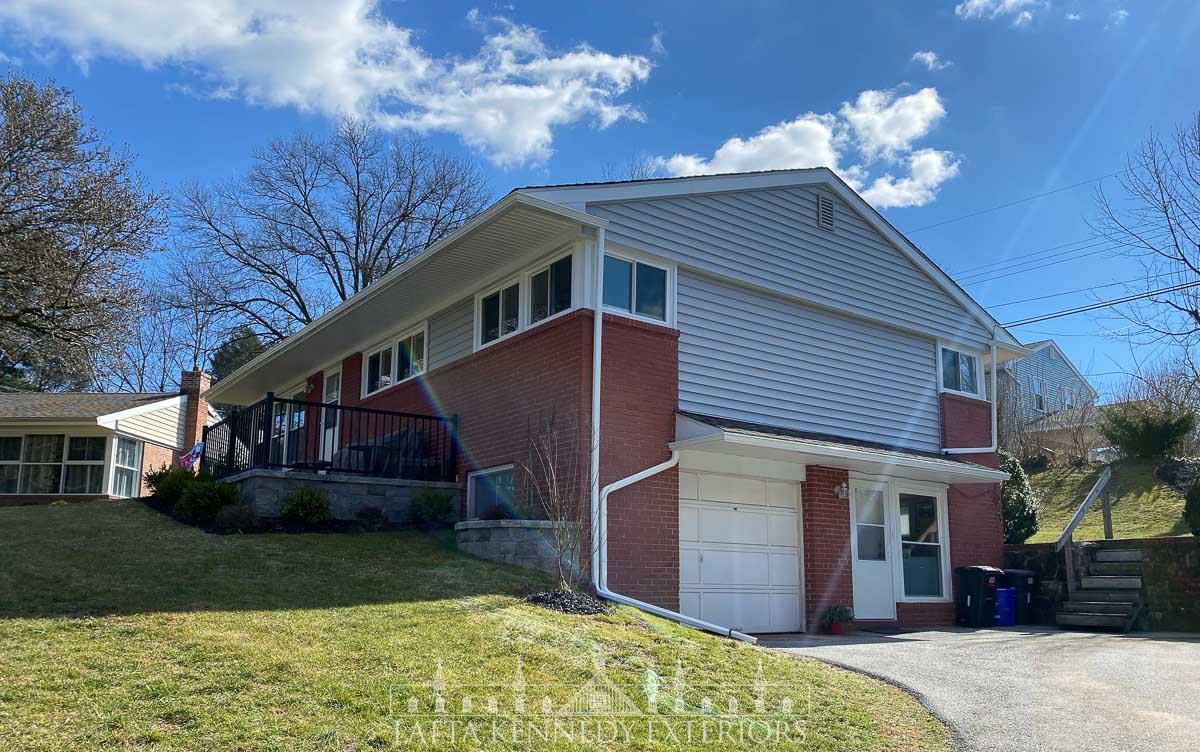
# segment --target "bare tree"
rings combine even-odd
[[[187,260],[180,267],[184,282],[205,309],[250,325],[268,346],[315,319],[331,307],[366,288],[388,272],[454,231],[488,204],[489,196],[482,173],[474,163],[434,151],[420,138],[392,139],[363,122],[344,118],[325,139],[302,134],[273,142],[255,153],[253,167],[244,178],[211,186],[189,185],[181,190],[177,218]]]
[[[133,156],[108,147],[99,133],[84,121],[80,108],[66,88],[42,85],[12,72],[0,80],[0,363],[32,369],[51,361],[68,370],[86,374],[90,353],[118,342],[138,295],[141,261],[155,248],[164,226],[164,197],[147,191],[133,168]]]
[[[577,589],[585,563],[581,560],[590,516],[588,500],[587,470],[582,465],[581,450],[587,446],[584,430],[579,421],[562,419],[555,413],[539,416],[530,422],[527,449],[520,463],[523,489],[535,512],[551,523],[551,537],[547,542],[555,556],[560,589]]]
[[[1169,339],[1185,350],[1195,349],[1200,334],[1200,158],[1200,112],[1187,124],[1180,126],[1168,140],[1153,134],[1127,161],[1127,168],[1119,178],[1122,195],[1115,197],[1097,192],[1098,217],[1095,228],[1121,252],[1142,264],[1145,279],[1133,292],[1172,288],[1168,291],[1121,307],[1118,312],[1133,324],[1134,336],[1140,344]]]
[[[646,180],[667,177],[665,169],[661,161],[645,152],[637,152],[628,156],[623,162],[606,164],[603,168],[602,173],[603,180],[612,182],[630,180]]]

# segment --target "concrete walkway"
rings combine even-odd
[[[1200,749],[1200,636],[1153,633],[1121,635],[1024,627],[986,630],[946,629],[885,635],[863,631],[840,637],[767,635],[760,638],[760,644],[869,673],[910,690],[956,731],[960,749],[1015,752],[1107,750],[1190,751]]]

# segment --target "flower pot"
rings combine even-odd
[[[845,622],[837,621],[829,623],[828,632],[831,635],[840,635],[844,634],[845,628]]]

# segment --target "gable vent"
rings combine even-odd
[[[826,230],[833,231],[835,228],[834,203],[831,197],[823,193],[817,193],[817,220],[818,226]]]

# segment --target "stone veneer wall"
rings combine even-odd
[[[257,469],[234,475],[224,480],[238,487],[243,500],[261,517],[279,517],[284,498],[297,486],[306,486],[328,492],[331,512],[336,520],[352,520],[359,511],[368,507],[376,507],[383,511],[392,522],[400,523],[405,521],[405,513],[411,498],[425,488],[450,495],[456,506],[461,490],[457,484],[370,477],[332,473],[321,475],[314,473],[261,469]]]
[[[548,521],[528,520],[472,520],[460,522],[455,525],[457,545],[460,550],[482,559],[521,566],[554,574],[558,574],[558,563],[553,544],[553,523]],[[571,564],[578,569],[578,556]]]

